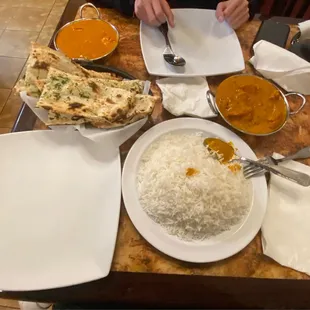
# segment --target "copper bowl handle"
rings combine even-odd
[[[296,93],[288,93],[284,95],[285,97],[286,98],[290,96],[297,96],[301,98],[302,99],[302,103],[301,104],[297,110],[292,112],[289,112],[289,115],[295,115],[301,111],[304,107],[307,102],[307,101],[304,95],[294,92]]]
[[[95,8],[95,10],[97,14],[97,19],[101,19],[102,18],[101,14],[96,6],[95,6],[91,3],[86,3],[81,6],[80,7],[78,12],[80,16],[81,19],[84,19],[83,15],[83,11],[85,7],[92,7],[94,10]]]
[[[218,110],[215,103],[215,99],[214,96],[210,90],[208,90],[206,94],[208,104],[213,113],[217,115],[219,114]]]

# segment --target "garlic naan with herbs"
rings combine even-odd
[[[49,125],[62,124],[72,124],[91,123],[94,127],[109,128],[121,126],[134,122],[152,113],[156,100],[153,96],[137,94],[137,92],[142,93],[144,82],[138,80],[126,81],[116,81],[104,79],[92,78],[84,78],[65,73],[50,67],[50,69],[42,94],[36,106],[42,108],[49,110]]]
[[[27,65],[25,77],[18,82],[15,88],[18,92],[26,91],[28,95],[39,99],[36,107],[48,110],[48,121],[45,125],[73,125],[87,123],[99,128],[112,128],[126,125],[148,116],[152,113],[157,97],[142,94],[145,82],[138,80],[123,80],[111,73],[99,72],[88,70],[75,63],[69,58],[62,53],[33,42]]]
[[[72,74],[83,77],[92,77],[110,79],[119,79],[112,74],[104,72],[103,73],[90,70],[87,70],[79,65],[75,63],[69,58],[63,54],[48,47],[40,45],[36,43],[32,43],[30,54],[26,66],[26,70],[25,77],[16,84],[15,88],[18,92],[22,91],[26,91],[28,95],[34,97],[39,98],[43,89],[48,73],[50,67],[55,68],[64,72],[69,72]]]

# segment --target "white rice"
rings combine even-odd
[[[243,176],[242,170],[236,173],[231,172],[227,166],[221,164],[210,155],[203,143],[205,138],[201,135],[181,134],[167,134],[154,141],[143,155],[139,166],[137,180],[140,203],[147,214],[170,234],[188,241],[206,239],[228,230],[233,226],[241,222],[249,211],[251,198],[250,184]],[[187,168],[193,168],[200,172],[192,176],[186,176]]]

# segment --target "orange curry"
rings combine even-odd
[[[91,60],[105,56],[114,50],[118,43],[118,36],[117,32],[110,24],[98,19],[94,19],[92,20],[79,20],[72,23],[62,29],[57,36],[56,41],[57,47],[70,58],[82,58]]]
[[[233,146],[232,142],[228,142],[228,143],[218,138],[206,138],[203,143],[210,151],[215,153],[218,157],[219,162],[223,164],[228,164],[228,168],[233,172],[237,172],[241,170],[241,166],[237,163],[233,164],[229,163],[235,156],[235,150]]]
[[[191,168],[187,168],[186,172],[186,176],[189,177],[193,176],[199,173],[199,170],[189,167]]]
[[[258,134],[266,134],[274,132],[284,124],[287,116],[287,108],[283,97],[279,90],[271,83],[259,77],[255,76],[240,75],[231,77],[223,81],[217,89],[216,100],[218,108],[222,115],[230,124],[236,128],[249,133]]]
[[[204,145],[208,147],[211,151],[215,152],[219,156],[220,162],[225,163],[227,163],[234,157],[235,153],[234,149],[232,145],[217,138],[206,138],[204,141]]]

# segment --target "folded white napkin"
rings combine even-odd
[[[174,115],[177,116],[185,115],[194,116],[205,118],[215,117],[216,116],[212,111],[209,106],[206,97],[206,93],[209,88],[208,84],[205,78],[201,77],[193,77],[191,78],[164,78],[156,81],[163,94],[163,104],[164,108]]]
[[[293,92],[298,92],[306,95],[310,95],[310,63],[304,60],[298,56],[284,49],[266,41],[262,40],[253,45],[254,55],[250,60],[255,69],[261,73],[265,78],[271,79],[286,90]]]
[[[280,264],[308,274],[310,275],[310,187],[303,187],[278,176],[272,175],[269,187],[269,198],[267,211],[262,228],[262,236],[263,250],[264,254],[272,258]],[[310,167],[294,161],[290,161],[280,164],[286,167],[309,174],[310,174]],[[281,158],[282,155],[274,154],[274,158]]]
[[[299,42],[300,40],[302,43],[302,41],[310,39],[310,20],[309,20],[298,24],[300,32]]]

